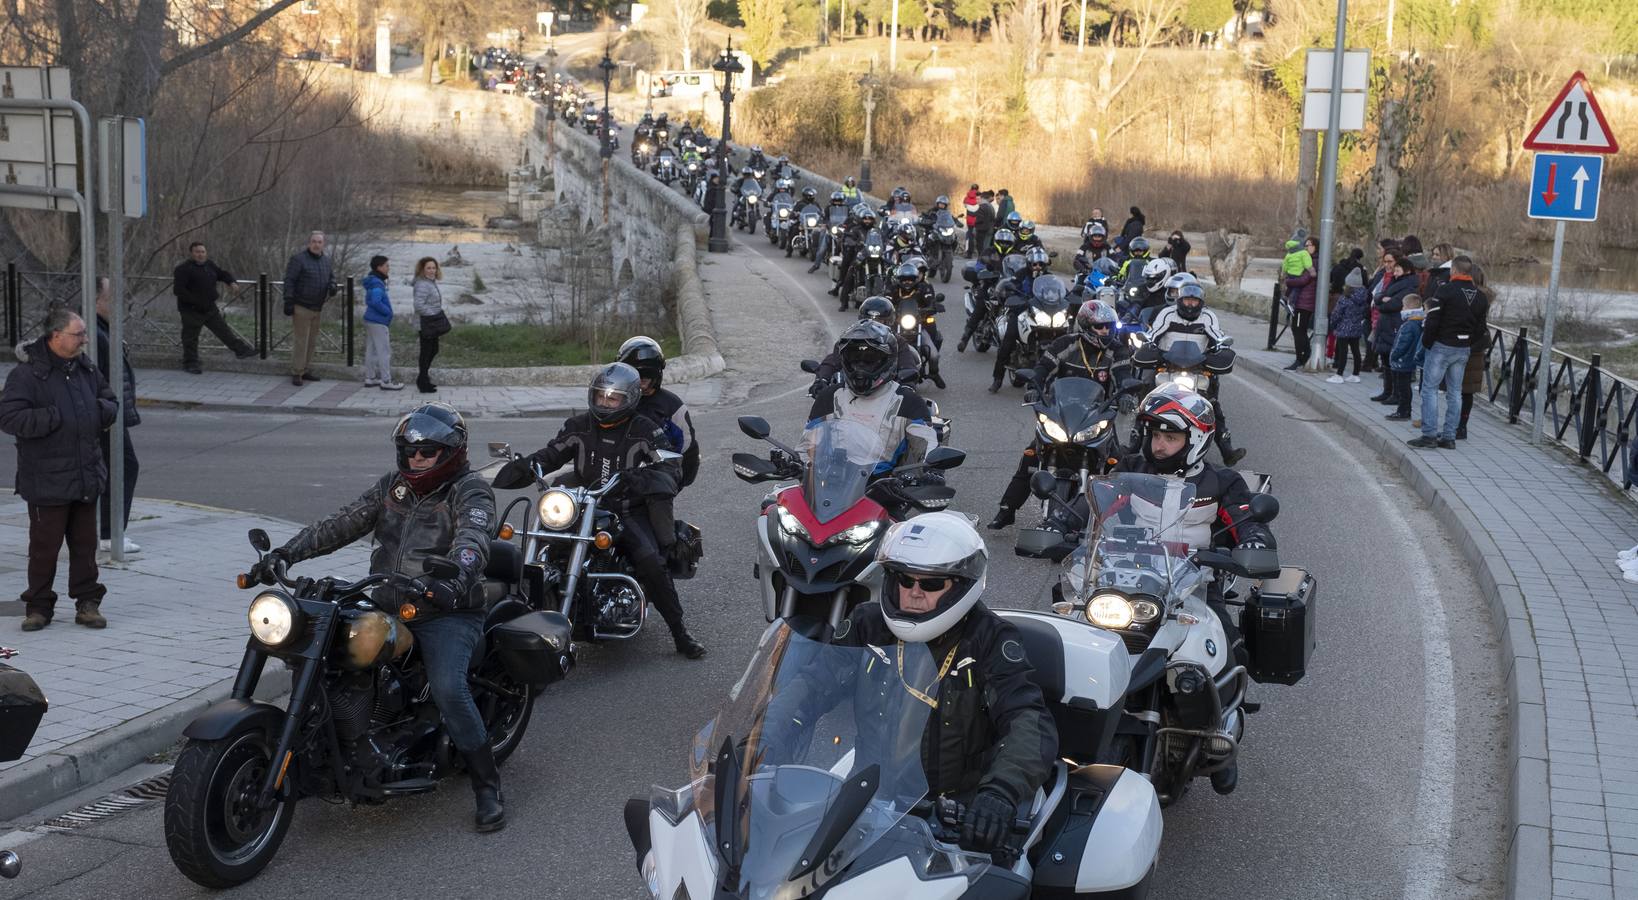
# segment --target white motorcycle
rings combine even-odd
[[[1194,776],[1209,776],[1218,794],[1234,791],[1245,715],[1260,708],[1246,699],[1250,681],[1294,684],[1303,677],[1313,645],[1315,580],[1305,569],[1281,566],[1273,549],[1236,549],[1231,553],[1210,549],[1215,507],[1196,509],[1194,487],[1182,479],[1126,473],[1095,479],[1086,493],[1088,515],[1052,499],[1053,478],[1043,471],[1032,482],[1032,491],[1056,505],[1045,528],[1021,531],[1018,554],[1060,559],[1070,549],[1064,535],[1085,528],[1085,540],[1073,551],[1052,595],[1055,614],[1092,625],[1123,642],[1121,658],[1131,663],[1122,717],[1087,761],[1118,764],[1148,777],[1164,805],[1181,798]],[[1237,664],[1220,619],[1206,601],[1212,577],[1252,579],[1241,601],[1231,583],[1224,586],[1224,602],[1241,607],[1240,626],[1250,661]],[[1256,493],[1247,509],[1231,511],[1236,523],[1273,521],[1279,503],[1268,493]]]
[[[924,643],[853,648],[815,642],[780,621],[769,627],[724,710],[699,733],[692,748],[688,785],[628,801],[624,816],[644,882],[654,898],[793,898],[822,896],[830,900],[1022,900],[1029,897],[1145,897],[1163,831],[1159,804],[1151,785],[1137,773],[1115,766],[1057,764],[1029,807],[1022,809],[1003,848],[993,854],[968,852],[956,844],[963,808],[957,799],[931,796],[921,761],[921,741],[932,709],[905,686],[936,683],[940,668]],[[1030,623],[1027,652],[1049,661],[1035,675],[1066,735],[1105,733],[1121,707],[1119,687],[1127,670],[1121,641],[1088,625],[1042,613],[1007,612],[1014,622]]]

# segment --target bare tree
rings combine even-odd
[[[1140,107],[1118,121],[1114,120],[1113,108],[1141,69],[1149,52],[1175,23],[1182,8],[1182,0],[1124,0],[1115,7],[1116,18],[1105,36],[1100,60],[1096,66],[1094,98],[1094,124],[1090,133],[1093,155],[1100,155],[1109,142],[1145,111],[1146,107]],[[1116,32],[1124,22],[1131,52],[1123,56],[1115,45]]]
[[[677,50],[681,58],[681,68],[685,70],[694,68],[694,54],[698,45],[698,29],[705,20],[710,0],[662,0],[654,16],[643,21],[653,22],[655,26],[651,31],[660,43]]]

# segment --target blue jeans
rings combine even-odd
[[[1455,347],[1436,342],[1424,356],[1421,397],[1422,436],[1431,439],[1454,440],[1460,417],[1461,390],[1466,364],[1471,352],[1471,347]],[[1442,427],[1438,417],[1439,386],[1444,386],[1444,419]]]
[[[467,675],[473,653],[482,639],[483,615],[471,612],[437,614],[424,620],[410,623],[410,630],[422,653],[433,699],[444,721],[452,741],[461,752],[473,752],[483,747],[488,741],[487,731],[467,683]]]

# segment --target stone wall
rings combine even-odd
[[[530,147],[527,138],[534,123],[533,102],[495,92],[457,89],[404,78],[389,78],[327,65],[321,68],[320,84],[327,90],[356,94],[359,112],[371,129],[416,137],[447,152],[477,159],[491,165],[498,174],[535,161],[525,155]]]

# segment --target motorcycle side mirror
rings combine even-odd
[[[678,460],[682,459],[682,454],[669,450],[661,449],[656,451],[658,459],[662,461]]]
[[[423,562],[423,572],[438,578],[452,578],[460,575],[460,569],[454,562],[444,557],[428,555]]]
[[[1038,470],[1031,477],[1030,484],[1031,494],[1040,499],[1047,499],[1055,494],[1057,479],[1051,472],[1044,470]]]
[[[757,416],[741,416],[737,420],[740,429],[744,434],[757,440],[766,440],[771,433],[771,427],[765,419]]]
[[[810,374],[817,374],[819,366],[818,361],[810,359],[803,359],[800,363],[800,369],[804,372]]]
[[[1270,523],[1276,519],[1280,510],[1279,501],[1274,496],[1267,494],[1256,494],[1251,497],[1249,505],[1252,520],[1264,524]]]
[[[1221,347],[1230,348],[1234,346],[1234,336],[1225,336],[1221,342]]]
[[[928,469],[946,470],[958,467],[964,462],[966,455],[963,451],[948,447],[938,447],[928,453],[923,462]]]
[[[490,457],[494,459],[510,459],[512,454],[510,444],[506,442],[489,442],[488,449]]]
[[[249,530],[248,535],[249,541],[253,548],[261,553],[265,553],[269,551],[271,546],[270,538],[266,531],[259,528]]]

